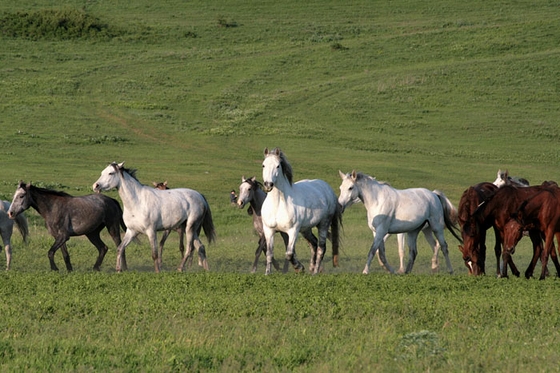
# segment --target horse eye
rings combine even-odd
[[[275,168],[279,169],[280,167],[280,165],[276,165],[278,166]]]

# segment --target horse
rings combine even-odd
[[[98,257],[92,269],[99,271],[108,248],[100,237],[100,232],[106,227],[117,247],[121,242],[120,228],[125,228],[122,216],[122,210],[118,201],[109,197],[100,195],[72,196],[64,192],[42,188],[20,181],[7,214],[11,219],[15,219],[25,210],[32,206],[44,219],[49,233],[55,240],[48,252],[48,256],[52,270],[59,271],[53,259],[56,252],[60,247],[68,272],[73,270],[67,248],[66,243],[71,237],[85,235],[98,251]]]
[[[255,258],[251,269],[251,273],[255,273],[257,268],[259,258],[263,250],[266,251],[266,239],[264,235],[263,225],[261,215],[262,205],[266,197],[266,193],[261,188],[262,184],[254,177],[248,178],[242,177],[242,181],[239,187],[239,195],[236,201],[237,206],[242,210],[248,203],[250,206],[247,210],[248,214],[252,216],[253,220],[253,226],[259,237],[258,245],[255,254]],[[272,258],[272,263],[276,270],[280,270],[279,265],[276,259]],[[280,233],[286,245],[288,241],[287,233],[281,232]]]
[[[316,227],[318,231],[318,243],[311,256],[309,270],[313,275],[320,271],[325,250],[328,233],[330,227],[334,266],[338,266],[338,253],[340,241],[339,230],[342,220],[342,212],[335,193],[327,182],[318,179],[310,180],[306,179],[293,183],[293,177],[292,168],[285,155],[278,147],[272,150],[265,148],[263,165],[263,186],[267,196],[262,205],[261,215],[267,247],[267,259],[266,274],[270,274],[272,265],[274,241],[274,233],[278,231],[287,233],[289,237],[286,252],[286,258],[293,266],[296,272],[304,271],[304,267],[297,259],[295,253],[295,246],[299,232],[308,237],[312,229]],[[286,265],[283,272],[287,270]]]
[[[557,271],[557,275],[560,275],[560,266],[554,244],[554,237],[560,239],[560,189],[557,184],[543,183],[544,188],[523,201],[516,211],[511,216],[515,217],[509,221],[504,228],[504,253],[513,254],[516,245],[523,235],[523,231],[529,229],[530,232],[538,231],[535,233],[544,236],[545,242],[544,249],[539,253],[540,246],[535,250],[530,264],[525,274],[526,278],[531,278],[537,261],[540,255],[542,266],[540,280],[543,280],[547,274],[547,267],[548,257],[551,257]]]
[[[498,187],[501,187],[505,185],[511,185],[521,187],[525,187],[529,186],[529,181],[524,178],[516,177],[509,176],[508,170],[503,170],[499,169],[497,173],[497,179],[492,183]]]
[[[125,249],[138,234],[143,233],[147,235],[151,246],[155,272],[160,273],[161,263],[158,253],[157,231],[173,229],[180,226],[186,222],[186,231],[187,247],[177,271],[183,271],[185,263],[195,248],[198,250],[199,260],[199,265],[208,271],[208,267],[205,248],[199,237],[202,228],[210,244],[215,241],[215,231],[210,208],[205,197],[194,189],[182,188],[160,190],[141,184],[135,176],[136,170],[124,168],[124,162],[118,164],[114,162],[102,170],[100,178],[92,186],[93,190],[98,193],[116,188],[124,206],[123,218],[127,228],[123,239],[117,250],[117,258],[116,271],[120,272],[127,267],[122,266],[122,255]]]
[[[179,250],[181,254],[181,258],[184,254],[185,249],[184,245],[184,241],[186,226],[186,221],[179,226],[174,229],[179,235]],[[172,230],[165,230],[159,244],[159,257],[160,263],[162,262],[163,246]],[[168,190],[169,188],[166,180],[165,182],[152,182],[154,188],[161,190]],[[189,268],[192,264],[192,254],[188,261]]]
[[[12,253],[11,238],[13,231],[14,224],[15,224],[23,238],[23,242],[27,244],[29,233],[27,219],[24,214],[19,214],[14,220],[10,219],[7,213],[10,207],[10,201],[0,201],[0,233],[4,246],[6,257],[6,270],[10,270],[11,266]]]
[[[521,188],[510,185],[506,185],[498,189],[481,203],[474,212],[473,216],[476,226],[476,230],[479,232],[493,226],[497,233],[496,238],[496,252],[497,258],[504,238],[504,227],[513,217],[524,200],[528,199],[546,189],[551,188],[546,184],[539,186],[525,187]],[[507,277],[507,265],[509,264],[515,276],[521,275],[511,260],[511,251],[505,250],[501,253],[502,259],[502,265],[498,264],[498,275],[501,277]],[[529,230],[529,236],[533,244],[534,257],[540,252],[542,244],[541,236],[539,231],[533,228]],[[526,277],[528,272],[526,270]]]
[[[338,171],[342,180],[338,201],[343,210],[354,203],[358,199],[363,202],[367,210],[367,222],[374,235],[373,243],[370,249],[363,273],[368,274],[371,261],[378,250],[383,264],[391,273],[395,273],[393,269],[388,263],[385,255],[384,238],[387,234],[400,233],[407,233],[407,241],[409,248],[409,259],[405,273],[411,272],[417,253],[416,243],[418,234],[424,227],[427,222],[438,242],[445,257],[449,274],[454,272],[449,258],[448,247],[443,231],[447,227],[456,238],[461,241],[455,230],[458,230],[452,216],[455,210],[452,204],[442,192],[435,193],[423,188],[415,188],[400,190],[396,189],[385,183],[381,183],[371,176],[361,173],[357,173],[355,170],[348,174]]]
[[[486,182],[482,182],[466,189],[463,193],[460,200],[458,210],[458,219],[461,230],[463,244],[459,246],[465,264],[470,274],[475,275],[485,274],[486,244],[486,231],[492,225],[482,225],[478,223],[474,214],[480,204],[490,197],[494,193],[498,190],[498,186],[494,183]],[[496,228],[493,229],[496,237],[494,250],[497,260],[497,274],[500,274],[500,260],[501,252],[500,237]]]
[[[262,205],[266,197],[266,193],[262,189],[262,184],[254,177],[248,178],[242,177],[242,181],[239,187],[239,195],[236,202],[238,207],[242,210],[248,203],[250,206],[247,210],[248,214],[253,217],[253,226],[259,237],[258,246],[255,252],[255,258],[250,272],[255,274],[261,252],[266,251],[266,239],[264,235],[263,225],[261,215]],[[301,232],[313,253],[317,247],[317,237],[310,231]],[[279,232],[287,248],[289,236],[283,232]],[[278,262],[273,257],[272,263],[276,270],[279,270]],[[285,261],[285,266],[289,264]]]

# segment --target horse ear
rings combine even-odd
[[[266,156],[269,154],[269,150],[268,147],[265,147],[264,151],[264,155]]]
[[[256,177],[254,176],[250,178],[251,182],[256,182]]]
[[[244,175],[242,175],[241,180],[243,184],[246,180],[246,179]]]
[[[354,182],[355,180],[356,182],[357,176],[357,174],[355,170],[353,170],[351,175]]]
[[[278,156],[280,156],[282,152],[280,148],[276,147],[278,148],[275,148],[275,150],[274,154]]]
[[[121,169],[125,166],[124,165],[125,162],[124,161],[118,164],[118,168]]]
[[[163,186],[167,187],[167,183],[169,182],[165,181],[163,182]]]
[[[153,186],[156,187],[159,185],[155,182],[152,182]]]
[[[346,174],[345,174],[341,171],[339,169],[338,173],[339,171],[339,176],[342,177],[340,178],[344,180],[346,176]]]

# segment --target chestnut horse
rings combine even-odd
[[[525,274],[526,278],[531,278],[540,253],[542,267],[540,280],[546,278],[548,258],[550,255],[557,271],[557,275],[560,275],[560,266],[554,244],[554,237],[560,238],[560,190],[556,183],[543,183],[542,190],[522,202],[514,216],[516,218],[509,221],[504,228],[504,256],[513,252],[517,243],[522,237],[524,230],[529,229],[531,232],[536,231],[545,238],[545,244],[542,253],[535,251],[531,262]]]
[[[461,231],[463,243],[459,248],[463,255],[463,259],[470,274],[475,275],[485,274],[486,244],[486,231],[491,225],[485,226],[478,223],[474,214],[480,204],[490,197],[494,193],[499,189],[494,183],[483,182],[470,187],[464,191],[461,197],[458,208],[458,220]],[[499,262],[501,250],[498,232],[494,229],[496,238],[495,251],[497,259],[497,274],[500,271]]]
[[[488,228],[492,225],[498,234],[496,238],[501,247],[504,237],[504,228],[517,212],[524,201],[551,187],[546,184],[540,186],[524,187],[521,188],[508,185],[502,187],[480,204],[473,214],[476,222],[480,229]],[[534,261],[542,249],[542,245],[541,234],[539,230],[527,225],[529,236],[533,244],[533,259]],[[507,277],[507,265],[509,264],[515,276],[519,276],[519,272],[516,268],[511,258],[511,252],[506,250],[502,255],[503,264],[500,269],[499,274],[502,277]],[[528,269],[525,275],[533,272]],[[498,248],[496,248],[496,254],[498,254]]]

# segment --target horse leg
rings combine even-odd
[[[404,264],[404,253],[405,235],[401,233],[400,233],[398,234],[397,235],[397,243],[399,256],[400,264],[399,270],[396,272],[401,274],[405,272]],[[386,269],[379,255],[379,251],[377,251],[376,255],[379,263],[381,267]],[[388,238],[389,238],[390,234],[386,234],[384,238],[384,242],[385,244]]]
[[[303,231],[300,232],[306,240],[311,252],[309,268],[310,273],[312,273],[316,272],[315,269],[316,264],[318,259],[317,255],[318,241],[316,236],[312,233],[311,229]]]
[[[120,272],[127,269],[126,261],[125,256],[125,250],[132,240],[136,237],[138,233],[134,231],[127,227],[124,237],[119,245],[118,245],[117,249],[116,272]]]
[[[106,254],[108,250],[108,248],[101,239],[99,235],[99,231],[95,231],[86,235],[90,242],[97,248],[98,252],[98,257],[93,267],[94,271],[100,271],[100,267]]]
[[[297,259],[295,251],[295,245],[297,241],[298,235],[299,234],[298,229],[295,228],[290,230],[288,233],[289,238],[288,242],[288,246],[286,252],[286,258],[292,265],[297,273],[304,272],[304,266]]]
[[[58,237],[60,238],[55,238],[55,241],[51,247],[48,252],[48,256],[51,268],[51,270],[58,271],[58,268],[55,263],[54,258],[56,251],[62,246],[63,246],[68,239],[67,237]],[[69,256],[65,246],[64,245],[63,252],[63,256],[66,263],[67,268],[70,272],[72,269],[72,267],[68,268],[69,260]]]
[[[439,269],[439,250],[441,246],[434,238],[432,229],[428,225],[421,230],[427,242],[432,249],[433,253],[431,267],[432,273],[437,273]]]
[[[199,259],[198,264],[208,271],[209,269],[207,261],[206,253],[205,248],[198,236],[201,226],[197,230],[192,224],[186,224],[185,227],[186,235],[186,239],[187,245],[179,267],[176,269],[180,272],[184,271],[185,264],[187,260],[192,264],[192,256],[195,249],[197,250]]]
[[[66,267],[69,272],[73,271],[73,268],[71,264],[70,259],[69,253],[67,249],[66,243],[65,243],[60,247],[63,257]]]
[[[494,248],[496,259],[497,266],[496,269],[496,275],[499,276],[501,272],[501,266],[502,250],[502,246],[503,240],[500,233],[497,228],[494,228],[495,236],[495,244]],[[508,266],[509,261],[503,264]]]
[[[159,265],[161,268],[162,264],[162,260],[163,248],[166,241],[171,231],[172,230],[165,230],[163,233],[159,243],[158,252],[158,259]]]
[[[186,228],[186,221],[180,225],[176,230],[179,236],[179,250],[181,254],[181,257],[183,257],[185,250],[184,240],[185,236]],[[191,263],[189,263],[189,266],[192,265],[192,256],[191,258]]]
[[[267,250],[266,253],[267,260],[266,265],[265,275],[267,275],[271,274],[272,260],[274,259],[273,255],[274,247],[274,235],[275,231],[274,230],[267,227],[268,226],[263,226],[263,232],[265,237]]]
[[[110,224],[106,226],[108,231],[116,246],[116,248],[118,248],[122,241],[121,242],[120,225],[120,221],[116,220]],[[125,251],[123,250],[121,263],[123,270],[127,270],[127,267]]]
[[[315,266],[313,274],[316,274],[322,271],[322,263],[326,250],[326,244],[328,232],[328,225],[322,227],[321,224],[318,228],[318,233],[319,237],[316,251],[316,259]]]
[[[0,235],[2,239],[4,246],[6,257],[6,270],[9,270],[11,266],[12,249],[10,239],[11,241],[11,237],[13,230],[13,225],[9,228],[0,230]]]
[[[390,273],[395,274],[394,270],[387,261],[385,254],[384,238],[386,234],[385,232],[381,233],[377,230],[377,234],[373,233],[374,239],[372,245],[368,254],[366,265],[363,271],[363,274],[368,274],[370,265],[373,258],[379,249],[379,256],[383,265]],[[376,232],[373,228],[372,231]]]
[[[279,232],[283,240],[285,247],[286,251],[288,249],[289,239],[289,237],[287,233],[283,232]],[[284,258],[284,263],[282,271],[283,273],[287,273],[288,272],[290,261],[289,263],[288,259]],[[272,260],[273,265],[275,261],[276,261],[273,256]]]
[[[448,245],[445,239],[444,232],[442,228],[440,231],[434,231],[432,230],[440,247],[446,261],[446,264],[449,274],[453,274],[453,270],[451,262],[449,256]]]
[[[251,269],[251,273],[255,273],[256,271],[259,259],[262,252],[266,247],[266,240],[262,234],[259,238],[258,246],[255,252],[255,258]]]
[[[544,280],[546,277],[548,258],[551,253],[554,246],[554,241],[555,233],[553,228],[549,227],[545,235],[545,242],[544,249],[541,255],[541,261],[542,265],[541,274],[539,280]]]
[[[405,273],[407,274],[411,272],[417,255],[417,237],[419,232],[420,231],[417,230],[410,232],[407,233],[407,244],[409,248],[409,259],[406,268]]]

